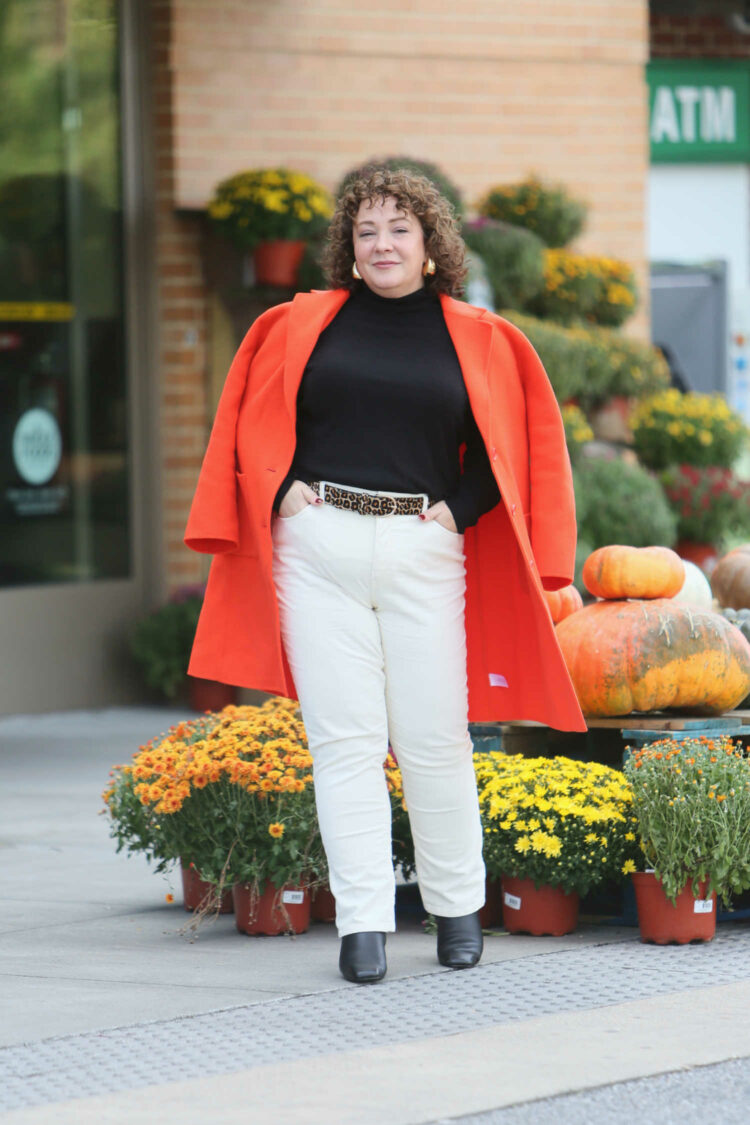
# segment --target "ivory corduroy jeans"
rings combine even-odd
[[[467,717],[466,642],[464,620],[465,584],[463,537],[417,515],[365,516],[325,505],[309,505],[298,514],[274,520],[274,573],[284,645],[295,682],[313,761],[314,783],[320,828],[328,862],[339,934],[395,930],[395,884],[391,848],[391,812],[383,766],[389,738],[399,762],[414,841],[418,881],[425,910],[438,916],[457,917],[479,910],[484,901],[482,834]]]

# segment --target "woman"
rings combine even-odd
[[[385,935],[395,929],[389,805],[382,766],[389,738],[401,766],[423,903],[437,917],[439,962],[454,969],[474,966],[483,951],[478,911],[484,900],[482,837],[467,720],[531,717],[565,729],[585,729],[543,598],[543,587],[555,589],[572,581],[576,534],[571,479],[559,410],[540,362],[520,331],[498,317],[454,300],[464,276],[463,247],[449,206],[427,179],[402,171],[374,170],[353,182],[339,200],[329,235],[327,266],[334,290],[302,295],[265,313],[250,330],[232,366],[214,424],[186,533],[188,546],[215,554],[189,672],[299,697],[313,759],[317,808],[337,909],[341,972],[351,982],[379,981],[386,972]]]

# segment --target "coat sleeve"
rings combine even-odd
[[[573,481],[561,412],[549,379],[539,358],[532,345],[519,329],[505,321],[504,326],[513,347],[524,387],[526,404],[529,456],[531,544],[539,575],[545,590],[555,590],[572,583],[574,575],[577,532]]]
[[[237,550],[239,539],[236,474],[236,430],[239,411],[249,378],[253,358],[265,339],[271,327],[289,308],[288,304],[274,307],[257,319],[246,335],[231,365],[219,402],[191,507],[184,538],[185,545],[198,552],[215,554]]]

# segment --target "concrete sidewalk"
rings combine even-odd
[[[240,936],[226,915],[203,927],[191,942],[177,884],[155,876],[141,859],[116,855],[105,818],[97,815],[110,767],[185,714],[145,708],[0,719],[0,844],[3,849],[3,911],[0,920],[0,1109],[3,1121],[73,1123],[207,1122],[418,1125],[465,1118],[466,1124],[613,1121],[692,1121],[690,1107],[706,1109],[705,1090],[710,1090],[710,1113],[726,1122],[746,1121],[750,1083],[750,924],[723,922],[712,945],[658,948],[641,945],[634,930],[587,924],[564,940],[489,935],[482,965],[468,973],[450,973],[436,964],[434,942],[413,916],[404,916],[388,942],[389,974],[384,983],[363,989],[347,984],[337,972],[338,941],[331,925],[318,925],[296,939]]]

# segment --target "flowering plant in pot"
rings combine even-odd
[[[702,905],[719,897],[728,904],[732,897],[750,888],[750,761],[740,745],[728,737],[712,739],[701,737],[680,741],[660,740],[632,751],[625,765],[625,773],[632,786],[634,812],[637,819],[642,852],[634,879],[637,896],[640,885],[659,883],[660,909],[665,913],[666,921],[642,917],[639,901],[639,917],[643,940],[668,941],[688,941],[696,937],[711,937],[715,926],[715,908]]]
[[[742,536],[750,534],[750,489],[747,483],[738,479],[730,469],[718,466],[696,467],[687,463],[665,469],[660,475],[665,494],[677,517],[678,549],[690,557],[689,544],[711,546],[717,559],[719,548],[730,533]]]
[[[635,451],[642,464],[654,470],[661,470],[671,465],[718,466],[731,468],[747,443],[748,431],[743,420],[721,396],[681,392],[675,388],[669,388],[645,398],[634,409],[631,419]]]
[[[510,184],[502,184],[491,187],[477,204],[477,209],[480,215],[521,226],[534,232],[549,247],[562,247],[578,235],[583,227],[586,215],[586,205],[570,196],[564,187],[542,182],[536,175],[529,175],[521,182]]]
[[[233,816],[237,829],[233,845],[221,870],[214,868],[208,874],[212,882],[232,883],[238,929],[251,933],[278,933],[288,929],[300,932],[308,927],[310,915],[310,888],[327,883],[327,867],[319,831],[312,782],[312,762],[297,704],[277,698],[259,708],[251,720],[233,728],[233,736],[241,747],[241,762],[234,772],[235,788],[227,814]]]
[[[312,791],[312,764],[302,723],[293,701],[273,698],[259,707],[226,707],[222,712],[179,725],[140,749],[130,765],[118,767],[105,799],[113,824],[113,833],[129,851],[142,850],[157,861],[157,870],[164,870],[173,862],[180,861],[186,886],[192,870],[210,892],[201,903],[204,910],[219,905],[227,888],[235,881],[250,884],[256,900],[269,882],[311,882],[326,874]],[[144,810],[139,819],[133,810],[136,799]]]
[[[158,873],[165,873],[184,856],[183,881],[186,908],[192,909],[204,903],[213,903],[214,897],[209,884],[201,880],[196,862],[218,845],[216,834],[224,827],[210,823],[191,830],[189,818],[195,811],[193,806],[183,813],[183,807],[192,789],[204,788],[204,779],[193,760],[193,745],[204,740],[220,722],[216,714],[177,724],[140,747],[129,764],[116,765],[110,773],[110,784],[102,795],[106,812],[110,820],[110,834],[117,842],[117,851],[125,850],[128,854],[143,853]],[[212,834],[207,842],[206,833]]]
[[[596,762],[578,762],[567,758],[532,758],[495,752],[474,756],[484,834],[484,859],[489,875],[503,882],[505,928],[540,933],[566,933],[576,925],[579,896],[601,883],[622,880],[628,860],[632,861],[637,848],[631,791],[622,773]],[[556,901],[560,914],[548,924],[533,917],[534,892],[544,890],[544,900]]]
[[[322,234],[333,211],[332,198],[326,189],[305,173],[284,168],[244,170],[218,183],[208,207],[208,215],[218,231],[240,249],[254,251],[256,281],[270,284],[293,285],[304,254],[306,242]]]
[[[528,300],[527,309],[536,315],[556,320],[562,323],[589,322],[609,327],[621,325],[637,308],[637,295],[634,273],[627,263],[614,259],[573,253],[565,249],[547,249],[545,253],[544,285],[540,292]]]

